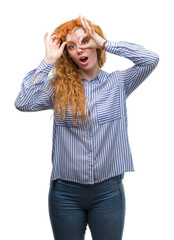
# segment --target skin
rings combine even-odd
[[[67,36],[67,40],[68,38],[70,39],[66,45],[69,56],[78,66],[82,73],[82,76],[88,80],[91,80],[95,74],[96,75],[100,70],[100,68],[98,64],[97,57],[97,53],[96,48],[85,48],[85,50],[82,46],[86,45],[90,41],[89,37],[87,37],[83,38],[81,42],[79,41],[81,37],[78,33],[78,29],[76,32],[71,35],[71,40],[69,35]],[[81,57],[85,57],[83,56],[88,57],[88,61],[86,65],[83,64],[80,60]],[[84,30],[83,32],[83,36],[85,34]],[[77,28],[73,29],[76,30],[76,29]]]
[[[44,36],[45,50],[45,55],[44,59],[46,63],[54,65],[55,63],[62,54],[65,46],[67,45],[67,48],[69,55],[76,63],[79,67],[82,73],[82,76],[86,78],[87,80],[91,80],[100,70],[100,68],[98,64],[97,57],[96,49],[98,48],[102,48],[103,44],[105,40],[94,31],[93,22],[90,27],[85,17],[83,17],[79,16],[80,19],[83,27],[85,29],[86,33],[85,32],[81,35],[77,34],[75,31],[70,40],[68,39],[60,45],[60,36],[55,35],[51,36],[49,40],[47,40],[48,35],[47,31]],[[83,66],[78,58],[82,56],[87,56],[89,61],[87,65]],[[73,50],[69,48],[69,44],[72,44],[73,41],[74,46]],[[39,76],[39,74],[37,74],[33,82],[34,83],[36,82]],[[105,46],[106,48],[108,43],[107,42]]]

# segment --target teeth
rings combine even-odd
[[[80,59],[82,60],[86,58],[87,57],[83,57],[83,58]]]

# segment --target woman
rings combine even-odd
[[[130,171],[134,171],[131,152],[128,139],[127,128],[127,118],[126,101],[129,95],[145,80],[158,64],[159,58],[157,54],[147,50],[143,47],[132,43],[107,41],[104,36],[100,27],[96,26],[84,17],[80,17],[76,19],[65,23],[56,28],[48,42],[47,38],[48,32],[44,35],[45,49],[45,57],[37,68],[29,72],[23,81],[20,92],[15,102],[15,107],[21,111],[37,111],[49,109],[54,109],[52,162],[53,166],[50,182],[49,197],[49,214],[55,240],[80,240],[84,239],[87,223],[94,240],[118,240],[122,239],[125,215],[125,196],[123,183],[124,173]],[[105,62],[107,52],[127,58],[134,62],[134,66],[122,71],[106,72],[100,69]],[[54,77],[49,78],[48,74],[53,67]]]

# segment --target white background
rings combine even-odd
[[[160,58],[159,64],[152,74],[127,99],[128,127],[129,138],[135,169],[135,173],[126,173],[124,182],[126,197],[126,214],[123,240],[147,240],[162,239],[173,240],[174,206],[173,185],[174,181],[173,170],[174,152],[174,137],[173,90],[174,84],[173,74],[174,64],[173,57],[174,51],[173,22],[174,22],[172,1],[147,0],[143,1],[133,0],[117,1],[113,0],[101,1],[85,1],[79,0],[75,1],[37,1],[32,0],[28,1],[17,0],[15,1],[7,1],[1,4],[0,24],[1,38],[0,50],[1,56],[1,87],[0,102],[1,106],[0,131],[1,135],[0,168],[0,188],[1,192],[0,203],[0,239],[5,240],[17,239],[22,240],[52,240],[53,236],[48,213],[48,199],[49,181],[52,167],[51,162],[53,114],[52,110],[36,112],[20,112],[15,108],[14,103],[19,92],[22,81],[28,72],[37,67],[44,56],[45,51],[43,38],[46,31],[50,34],[59,25],[78,16],[80,14],[101,27],[107,39],[114,41],[127,41],[139,44],[159,54]],[[107,61],[103,69],[108,72],[126,68],[132,66],[132,61],[107,53]],[[89,228],[87,228],[85,240],[92,239]]]

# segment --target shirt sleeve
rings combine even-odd
[[[142,46],[132,43],[122,41],[118,42],[108,41],[108,45],[105,50],[108,52],[124,57],[132,61],[134,64],[133,66],[129,68],[122,71],[116,71],[115,73],[117,74],[118,78],[123,85],[125,90],[126,98],[146,79],[152,72],[156,67],[159,61],[159,55],[155,53],[146,49]]]
[[[49,109],[53,109],[53,105],[52,101],[51,96],[54,90],[52,86],[48,89],[49,83],[52,78],[48,79],[48,75],[51,70],[53,66],[54,65],[48,64],[43,59],[37,68],[29,72],[25,77],[22,82],[20,91],[14,103],[16,108],[21,111],[39,111]],[[33,83],[34,79],[37,74],[38,73],[39,73],[39,77],[35,83]]]

